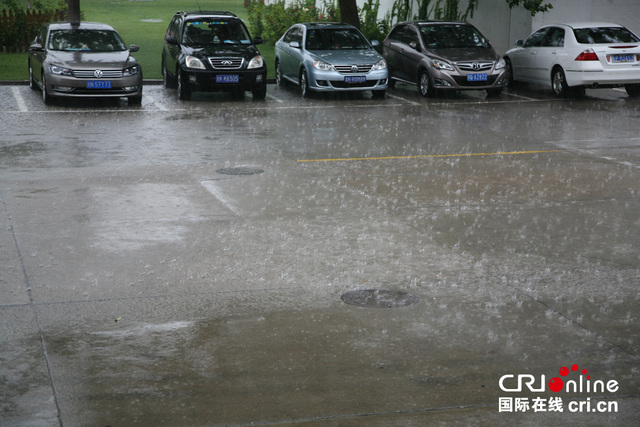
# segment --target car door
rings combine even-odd
[[[401,62],[401,67],[407,81],[418,82],[418,65],[424,57],[421,45],[419,31],[413,26],[409,24],[404,35],[404,51],[400,54]]]
[[[535,82],[540,84],[549,85],[551,81],[551,71],[553,67],[564,52],[564,47],[565,29],[558,27],[549,27],[545,36],[537,50],[534,61],[535,63],[532,69],[532,78]]]
[[[383,44],[383,54],[388,66],[390,77],[405,80],[407,80],[406,75],[402,66],[402,56],[405,50],[404,37],[407,27],[406,25],[399,25],[394,28],[386,39]]]
[[[46,57],[47,48],[46,43],[47,43],[48,27],[43,26],[36,37],[30,50],[30,69],[33,73],[32,77],[35,82],[41,83],[41,71],[43,68]],[[40,45],[37,47],[34,45]]]
[[[518,52],[518,54],[511,57],[514,73],[518,78],[519,80],[530,81],[530,82],[535,81],[536,56],[541,45],[549,29],[548,27],[543,27],[532,34],[525,42],[522,49]]]
[[[177,75],[177,70],[178,58],[181,52],[181,49],[179,45],[181,38],[180,31],[182,18],[178,16],[175,16],[168,27],[165,36],[163,56],[164,65],[169,73],[175,76]],[[168,43],[168,39],[174,39],[179,44],[173,43]]]
[[[298,75],[301,61],[302,39],[302,27],[296,26],[289,29],[283,38],[283,42],[280,47],[281,48],[280,63],[282,75],[294,81],[298,82]]]

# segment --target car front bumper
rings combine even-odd
[[[388,87],[388,69],[371,71],[367,73],[342,74],[335,71],[321,71],[313,69],[308,75],[309,85],[309,89],[316,91],[365,91],[369,90],[378,91],[386,90]],[[365,79],[358,79],[365,81],[349,82],[348,79],[353,77],[359,77]]]
[[[432,73],[433,82],[435,89],[452,90],[484,90],[501,88],[506,86],[507,82],[507,75],[505,70],[494,71],[462,72],[449,72],[434,70]]]
[[[251,70],[234,70],[215,72],[208,71],[190,70],[183,71],[183,75],[191,91],[200,92],[209,92],[231,90],[239,89],[245,91],[256,90],[266,85],[267,75],[266,68]]]
[[[58,97],[130,97],[140,95],[142,91],[142,74],[115,78],[89,79],[58,75],[54,74],[46,74],[46,83],[48,91],[51,95]]]

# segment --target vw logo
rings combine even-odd
[[[473,63],[472,66],[473,70],[479,70],[481,68],[479,63]]]
[[[358,66],[356,65],[352,65],[351,68],[351,72],[356,73],[358,72]]]
[[[102,70],[98,69],[94,71],[93,75],[97,78],[101,78],[103,75],[103,74]]]

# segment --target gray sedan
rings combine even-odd
[[[370,43],[355,27],[345,24],[319,23],[294,24],[275,45],[275,57],[276,79],[279,86],[289,82],[299,85],[303,97],[308,97],[314,91],[372,91],[373,96],[381,98],[387,93],[388,75],[386,62],[374,48],[378,42]]]

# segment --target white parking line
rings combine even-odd
[[[279,103],[284,103],[284,100],[281,99],[272,95],[268,94],[267,97],[268,99],[273,100]]]
[[[409,100],[405,98],[395,95],[389,94],[387,91],[387,97],[405,102],[406,103],[417,106],[421,106],[423,104],[413,101]]]
[[[28,109],[21,94],[20,93],[19,89],[16,85],[12,87],[12,92],[18,106],[18,110],[21,112],[28,112]]]
[[[168,111],[169,109],[161,103],[154,98],[154,97],[147,94],[144,95],[144,96],[148,101],[149,99],[151,100],[151,104],[157,108],[159,110],[164,111]]]

